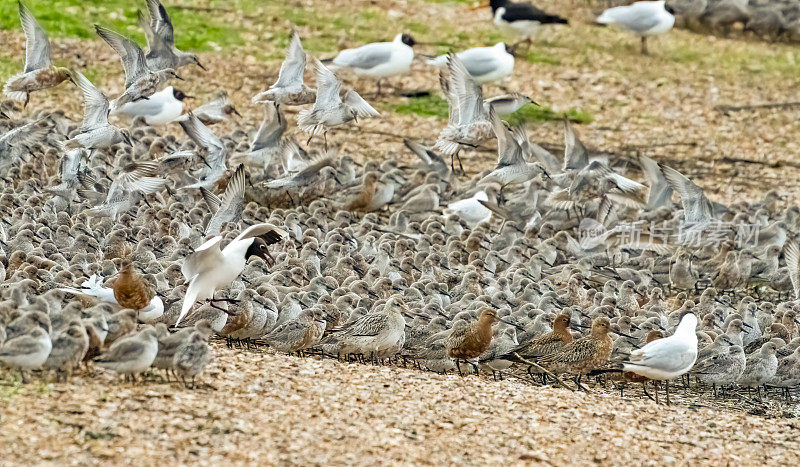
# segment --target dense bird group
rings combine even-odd
[[[127,129],[109,123],[110,101],[76,70],[66,74],[84,94],[85,116],[79,125],[61,111],[23,113],[13,101],[0,103],[0,255],[3,300],[0,304],[0,363],[25,373],[43,368],[67,376],[87,361],[133,378],[153,367],[193,382],[212,356],[207,341],[214,333],[230,342],[363,361],[400,361],[435,372],[483,370],[499,375],[517,368],[564,383],[559,376],[570,373],[581,388],[581,376],[608,373],[611,380],[640,383],[688,376],[716,389],[777,387],[787,391],[800,385],[800,334],[798,328],[800,207],[786,207],[776,192],[765,193],[764,199],[725,206],[711,201],[702,188],[680,172],[642,156],[639,172],[623,173],[630,161],[592,155],[566,120],[563,159],[531,141],[524,126],[508,126],[457,55],[447,55],[441,82],[452,115],[433,146],[407,139],[408,158],[364,161],[359,154],[341,154],[335,145],[301,145],[291,137],[282,106],[309,105],[298,114],[300,128],[312,136],[377,112],[353,90],[342,90],[337,76],[316,58],[317,89],[304,83],[305,53],[295,33],[276,83],[253,99],[266,108],[261,126],[218,136],[193,112],[179,122],[187,138],[177,138],[137,117]],[[129,85],[114,105],[157,93],[160,67],[199,64],[197,58],[173,48],[171,23],[159,0],[148,0],[150,53],[100,27],[97,32],[121,54]],[[456,157],[491,139],[497,139],[497,165],[470,178],[455,174]],[[19,11],[27,32],[41,30],[22,3]],[[53,82],[23,89],[20,98]],[[28,39],[39,44],[47,37],[37,33]],[[400,37],[391,47],[409,42]]]

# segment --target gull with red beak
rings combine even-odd
[[[285,231],[269,223],[261,223],[250,226],[242,232],[224,248],[220,249],[221,236],[214,236],[204,243],[185,259],[181,271],[189,284],[176,326],[181,322],[196,302],[204,300],[213,301],[213,297],[216,290],[226,286],[236,279],[244,269],[247,261],[250,257],[255,256],[262,258],[269,264],[274,264],[275,260],[268,251],[268,245],[277,243],[287,235]]]

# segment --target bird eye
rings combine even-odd
[[[260,244],[260,249],[262,249],[262,250],[266,249],[266,246],[262,244],[261,246]]]

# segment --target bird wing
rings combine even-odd
[[[148,55],[153,56],[161,55],[164,51],[168,50],[168,47],[160,35],[155,33],[153,26],[154,22],[152,16],[148,17],[145,13],[140,10],[137,13],[137,17],[138,23],[145,33],[145,37],[149,48]]]
[[[498,51],[497,47],[475,47],[458,53],[457,55],[463,62],[466,68],[472,76],[480,76],[489,73],[495,69],[497,65]],[[505,53],[504,48],[502,53]]]
[[[350,89],[344,94],[344,103],[354,110],[359,117],[375,117],[381,114],[367,102],[354,90]]]
[[[138,191],[144,193],[152,193],[158,191],[163,188],[166,180],[157,176],[160,167],[159,163],[154,161],[148,161],[146,162],[136,162],[131,164],[124,168],[122,173],[118,176],[116,181],[118,186],[127,191]]]
[[[664,206],[669,206],[671,202],[672,189],[658,165],[655,161],[648,157],[640,155],[639,160],[649,188],[647,199],[647,204],[648,208],[653,209]]]
[[[406,147],[420,159],[424,164],[428,165],[432,165],[433,163],[431,156],[434,153],[426,147],[420,143],[414,140],[404,139],[403,141]]]
[[[679,194],[684,211],[684,219],[686,223],[699,223],[709,221],[712,217],[712,206],[705,194],[704,190],[678,171],[668,166],[661,166],[662,172],[671,188]]]
[[[245,193],[246,183],[246,173],[244,165],[240,164],[230,179],[225,191],[220,199],[222,205],[227,207],[229,206],[238,200],[242,200]]]
[[[451,95],[455,100],[459,115],[458,122],[461,124],[471,123],[480,116],[487,116],[487,112],[483,105],[483,97],[481,87],[472,77],[466,67],[464,62],[456,55],[450,54],[448,57],[448,67],[449,75],[448,82]]]
[[[201,245],[192,253],[185,258],[181,268],[181,271],[187,280],[193,280],[195,277],[203,272],[213,268],[219,264],[223,259],[219,245],[222,239],[222,236],[215,236],[210,239]]]
[[[130,39],[110,29],[95,24],[96,33],[102,38],[120,55],[121,60],[126,76],[126,80],[125,87],[127,88],[148,71],[144,52],[139,45]]]
[[[498,141],[498,157],[497,168],[508,166],[521,165],[526,163],[522,153],[522,149],[518,141],[496,114],[495,108],[490,108],[489,117],[492,123],[494,132]]]
[[[390,61],[392,54],[392,43],[388,42],[372,43],[353,49],[348,49],[341,51],[333,61],[334,65],[362,69],[370,69]]]
[[[298,32],[294,32],[287,49],[285,58],[280,69],[278,79],[271,87],[286,87],[299,84],[302,84],[306,62],[306,54],[302,46]]]
[[[566,118],[564,121],[565,131],[565,144],[564,169],[581,169],[587,165],[588,165],[588,152],[584,145],[578,138],[572,126]]]
[[[314,57],[314,62],[317,72],[317,94],[314,106],[321,108],[337,107],[342,101],[340,95],[341,85],[340,81],[331,70]]]
[[[26,39],[25,73],[39,69],[48,68],[51,66],[50,52],[50,43],[46,34],[28,8],[20,1],[19,4],[19,14],[22,26]]]
[[[174,29],[166,10],[159,0],[147,0],[148,9],[151,16],[151,25],[154,32],[170,47],[174,45]]]
[[[222,204],[222,202],[219,197],[204,187],[200,187],[201,195],[202,195],[212,214],[217,212]]]
[[[95,361],[112,363],[117,361],[130,359],[143,352],[143,344],[134,338],[127,338],[115,341],[106,353],[98,357]]]
[[[39,340],[27,335],[22,335],[5,343],[0,351],[0,357],[36,353],[39,349]]]
[[[690,344],[679,339],[666,338],[653,341],[643,347],[632,352],[626,364],[647,368],[652,368],[667,372],[673,372],[678,371],[693,363],[697,355],[697,347],[692,347]]]
[[[796,299],[800,299],[800,249],[797,243],[793,242],[787,245],[784,254],[786,261],[789,275],[794,291]]]
[[[197,145],[207,149],[209,152],[220,151],[224,148],[222,141],[196,117],[194,113],[190,111],[186,120],[178,122],[186,133]]]
[[[251,144],[250,151],[256,151],[264,148],[278,145],[283,134],[286,128],[286,120],[282,115],[277,105],[273,102],[267,102],[265,105],[265,116]]]
[[[70,71],[71,78],[83,93],[84,101],[84,116],[81,127],[84,131],[93,129],[108,124],[109,106],[109,102],[106,96],[97,88],[82,74],[76,71]]]
[[[286,231],[270,223],[261,223],[250,226],[239,234],[233,241],[234,242],[255,237],[261,237],[269,245],[279,242],[282,238],[288,235]]]

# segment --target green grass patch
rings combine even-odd
[[[449,112],[448,104],[446,100],[440,96],[431,94],[427,96],[411,98],[406,98],[407,101],[395,107],[394,111],[399,114],[408,115],[418,115],[428,117],[448,118]]]
[[[551,65],[560,65],[561,61],[556,57],[552,55],[539,50],[529,51],[525,58],[529,63],[539,63]]]
[[[53,0],[46,2],[28,1],[29,8],[45,30],[52,38],[67,37],[93,39],[97,38],[93,25],[98,24],[109,27],[144,44],[144,35],[137,23],[137,10],[146,8],[145,3],[127,0]],[[230,2],[214,1],[208,2],[208,11],[193,6],[194,2],[166,2],[166,7],[175,28],[176,44],[179,48],[198,51],[211,50],[229,46],[236,46],[244,43],[241,34],[242,28],[218,13],[234,14],[234,10],[230,10]],[[0,0],[0,29],[21,29],[19,20],[17,2],[13,0]],[[248,2],[237,2],[237,6],[246,4],[255,0],[248,0]],[[220,9],[215,14],[215,8]]]
[[[593,122],[593,116],[587,110],[572,108],[564,112],[557,112],[548,107],[530,104],[523,107],[512,114],[503,118],[511,125],[558,120],[565,118],[574,123],[583,124],[587,124]]]

